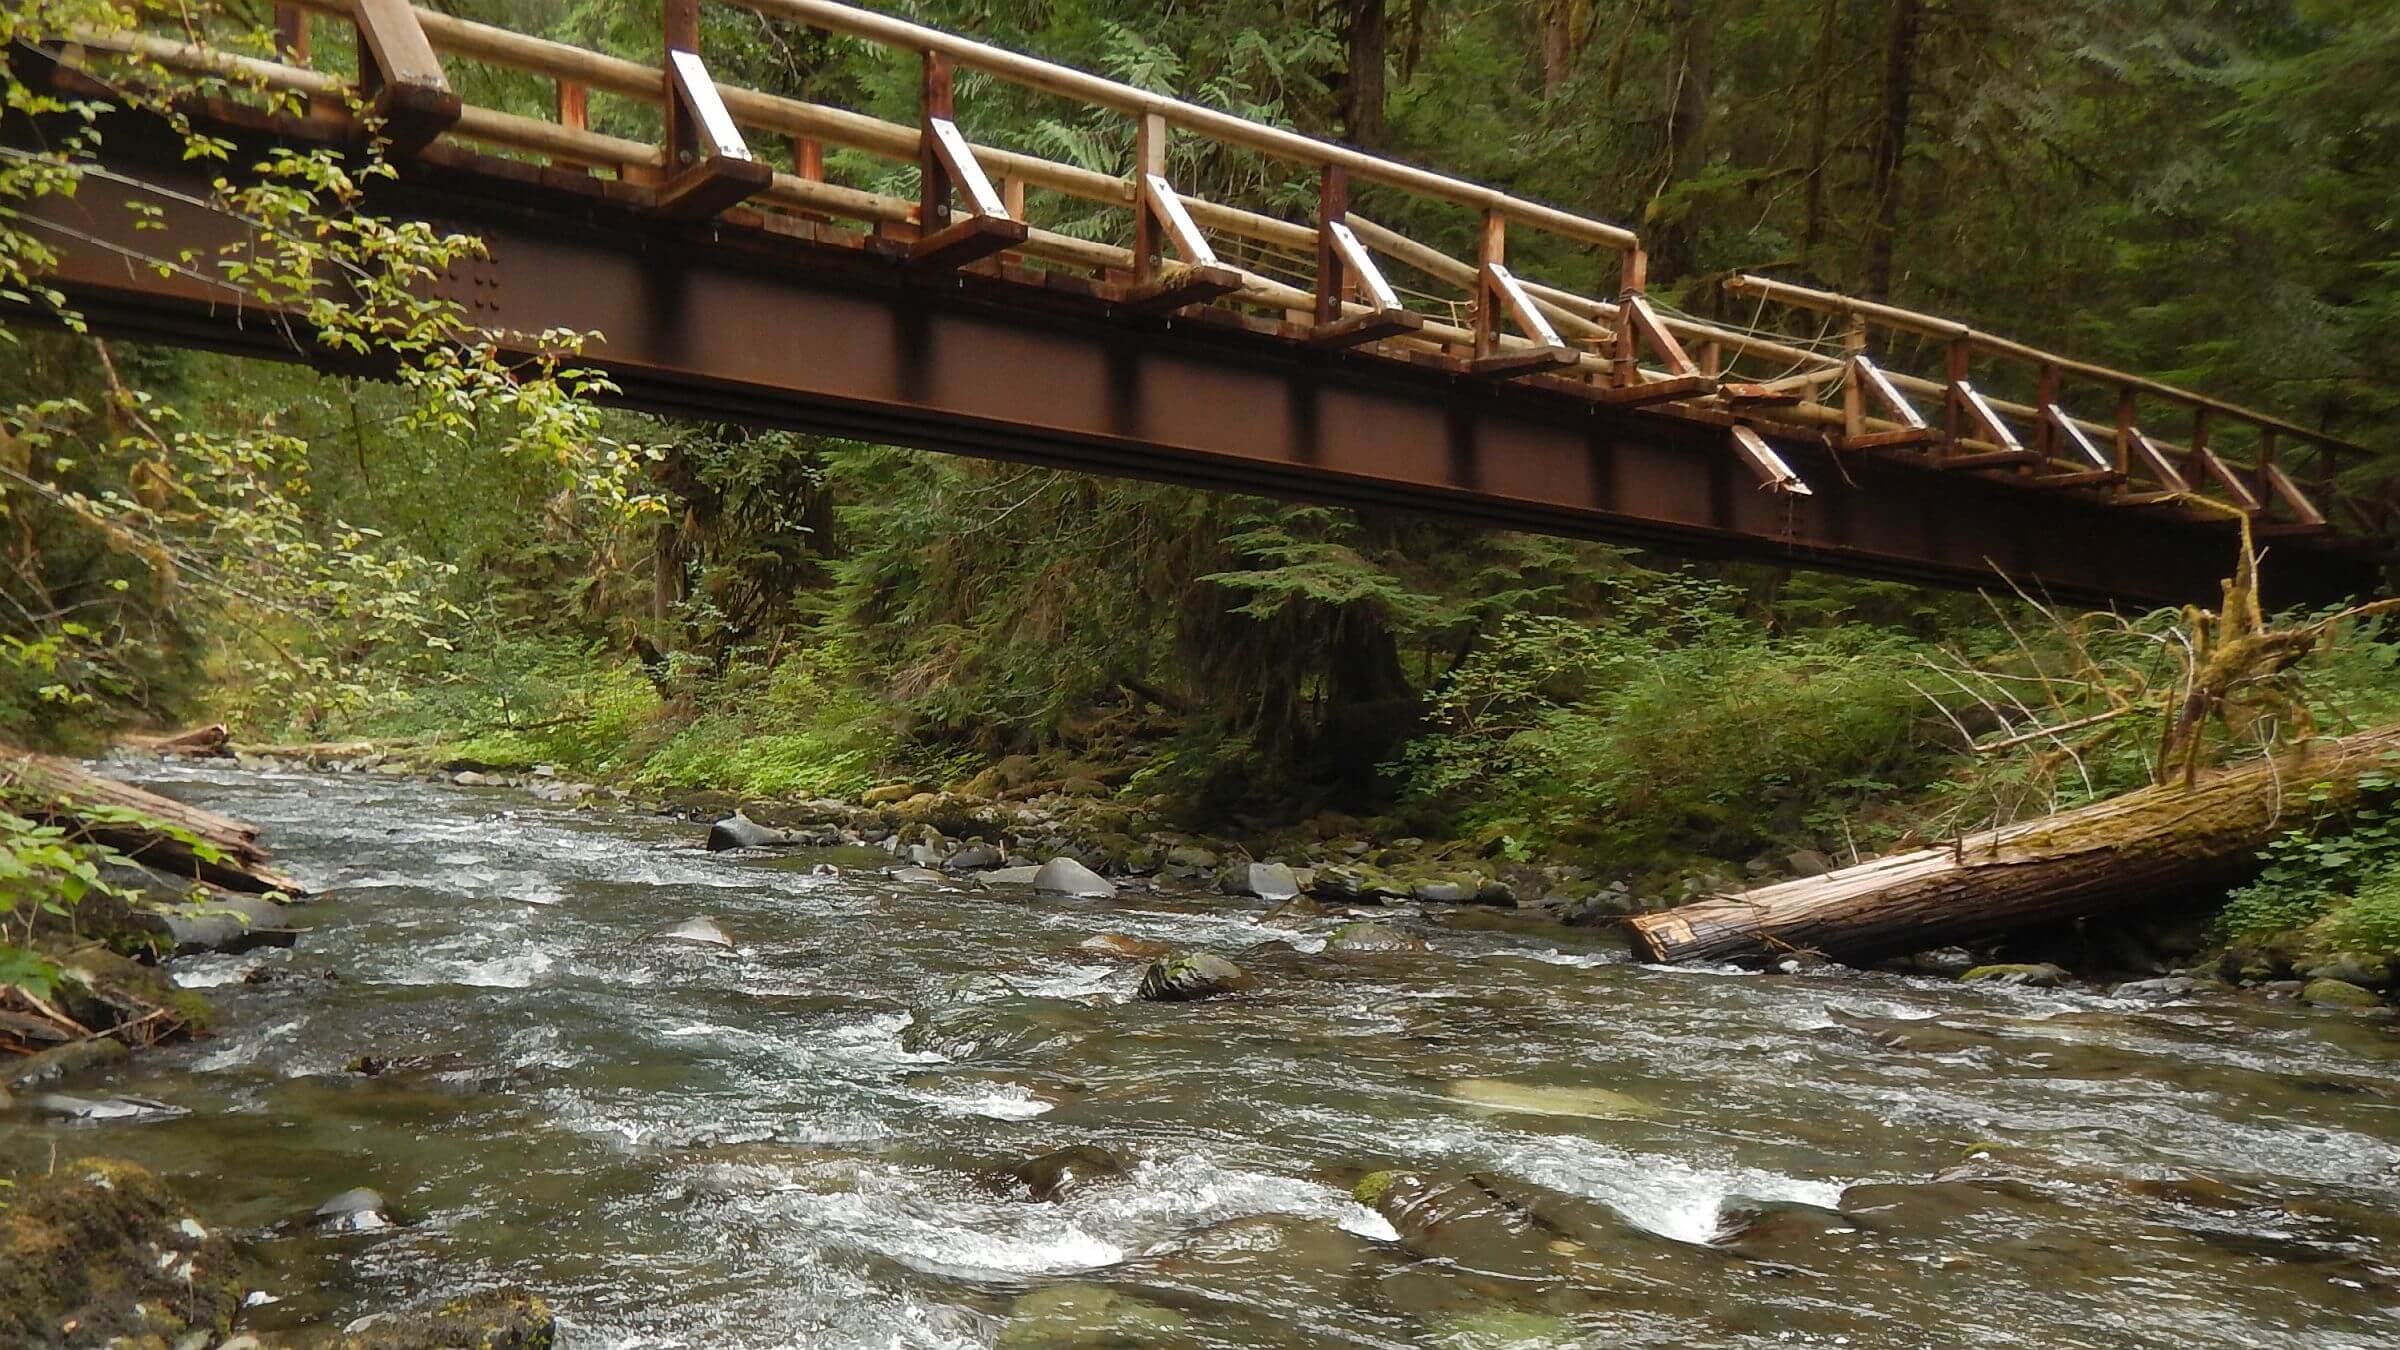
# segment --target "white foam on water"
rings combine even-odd
[[[1036,1098],[1022,1086],[1011,1084],[993,1084],[984,1090],[960,1093],[935,1093],[924,1096],[926,1100],[954,1114],[977,1116],[999,1120],[1022,1120],[1035,1118],[1054,1110],[1054,1104]]]
[[[1537,949],[1506,949],[1477,953],[1478,959],[1520,959],[1561,966],[1589,968],[1618,963],[1619,958],[1602,953],[1567,954],[1552,947]]]
[[[202,954],[177,960],[168,968],[172,982],[180,988],[209,988],[242,983],[252,971],[265,963],[256,957],[215,954]]]
[[[1719,1230],[1722,1206],[1731,1198],[1796,1202],[1830,1208],[1837,1206],[1847,1181],[1797,1177],[1755,1168],[1699,1166],[1668,1155],[1629,1152],[1580,1137],[1523,1134],[1435,1124],[1393,1142],[1394,1149],[1408,1156],[1449,1156],[1464,1166],[1488,1168],[1560,1191],[1601,1201],[1633,1224],[1660,1236],[1693,1244],[1709,1242]]]
[[[446,979],[436,981],[482,988],[528,988],[553,967],[553,957],[546,950],[528,945],[515,951],[478,960],[441,962],[435,968],[448,974]],[[418,983],[404,979],[403,983]]]
[[[1345,1231],[1374,1241],[1397,1242],[1400,1236],[1396,1228],[1377,1211],[1354,1203],[1351,1213],[1346,1213],[1337,1220],[1337,1225]]]
[[[1118,978],[1121,967],[1096,965],[1072,965],[1042,977],[1024,981],[1012,981],[1020,993],[1054,998],[1076,998],[1106,991]]]

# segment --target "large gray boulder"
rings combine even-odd
[[[738,810],[731,815],[713,823],[705,845],[711,852],[738,849],[779,847],[788,845],[793,841],[787,833],[760,825]]]
[[[1104,899],[1114,897],[1117,889],[1114,884],[1077,860],[1063,856],[1053,858],[1043,864],[1032,880],[1035,889],[1043,893],[1083,898]]]
[[[735,944],[716,921],[706,916],[692,916],[647,935],[650,941],[683,943],[729,951],[734,949]]]
[[[1254,863],[1248,865],[1243,886],[1246,893],[1261,899],[1276,902],[1287,901],[1300,896],[1302,889],[1292,869],[1283,863]]]

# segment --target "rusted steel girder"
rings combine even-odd
[[[1681,556],[1744,558],[1946,585],[2015,584],[2070,600],[2148,604],[2214,600],[2235,548],[2229,527],[1863,455],[1837,459],[1822,437],[1761,427],[1815,495],[1770,494],[1731,450],[1728,421],[1683,410],[1606,408],[1555,390],[1472,380],[1367,354],[1316,349],[1264,323],[1129,314],[1092,283],[984,267],[932,274],[905,266],[906,248],[736,213],[702,227],[659,222],[621,185],[443,147],[431,147],[380,194],[376,209],[481,235],[491,252],[444,283],[477,323],[502,332],[599,331],[590,361],[612,375],[630,407],[1293,499],[1415,510],[1490,526],[1626,542]],[[287,359],[316,359],[310,342],[216,285],[128,263],[165,240],[205,257],[239,231],[220,216],[136,185],[204,199],[206,178],[159,143],[111,132],[112,174],[30,208],[62,227],[59,282],[99,328],[131,336]],[[2267,577],[2278,603],[2328,599],[2373,588],[2378,565],[2351,542],[2296,538],[2276,541]],[[134,231],[134,199],[165,208],[168,233]]]

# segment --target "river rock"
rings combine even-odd
[[[2199,988],[2199,981],[2188,976],[2170,975],[2122,983],[2111,988],[2108,995],[2113,998],[2163,1001],[2189,996]]]
[[[2053,963],[1996,963],[1973,967],[1959,977],[1962,982],[1989,983],[2045,989],[2056,988],[2068,978],[2068,972]]]
[[[1195,845],[1177,845],[1168,850],[1163,861],[1162,869],[1169,878],[1180,880],[1196,880],[1213,875],[1218,865],[1218,856],[1214,851]]]
[[[1601,1202],[1556,1191],[1497,1173],[1482,1172],[1446,1177],[1405,1171],[1368,1178],[1359,1191],[1372,1194],[1372,1207],[1390,1223],[1402,1245],[1420,1257],[1450,1263],[1467,1272],[1538,1285],[1549,1284],[1577,1265],[1605,1254],[1611,1261],[1638,1261],[1644,1249],[1657,1250],[1659,1243]]]
[[[168,1118],[188,1114],[184,1108],[150,1098],[127,1095],[91,1098],[55,1093],[47,1093],[31,1097],[30,1104],[37,1114],[57,1119],[86,1122],[151,1120]]]
[[[1128,1170],[1119,1159],[1104,1149],[1090,1145],[1073,1145],[1023,1162],[1010,1170],[1010,1175],[1024,1186],[1033,1201],[1054,1202],[1094,1181],[1122,1177]]]
[[[1258,921],[1261,925],[1296,929],[1305,927],[1308,921],[1322,919],[1337,911],[1306,896],[1297,896],[1277,906],[1260,916]]]
[[[1243,892],[1260,899],[1278,902],[1294,899],[1301,894],[1302,888],[1293,870],[1284,863],[1249,863],[1242,884]]]
[[[1178,1312],[1118,1290],[1099,1285],[1073,1284],[1034,1290],[1018,1297],[1011,1305],[994,1350],[1112,1350],[1183,1345],[1187,1319]]]
[[[762,826],[738,810],[732,814],[713,823],[705,845],[711,851],[785,846],[793,842],[787,833]]]
[[[1080,950],[1097,955],[1123,960],[1151,960],[1168,956],[1173,949],[1166,943],[1138,939],[1125,934],[1105,933],[1088,938],[1078,945]]]
[[[898,804],[916,795],[919,790],[916,784],[897,783],[877,786],[860,795],[862,804],[872,807]]]
[[[2318,978],[2309,981],[2300,993],[2301,1001],[2312,1006],[2343,1009],[2360,1010],[2380,1006],[2382,999],[2373,991],[2342,980],[2330,978]]]
[[[647,935],[650,941],[686,943],[731,951],[736,945],[716,921],[706,916],[692,916]]]
[[[0,1063],[0,1088],[24,1090],[124,1061],[131,1051],[115,1037],[93,1037],[51,1048],[32,1055]]]
[[[555,1318],[543,1298],[523,1289],[503,1288],[475,1292],[396,1313],[380,1315],[345,1329],[323,1350],[552,1350],[556,1340]]]
[[[967,871],[998,867],[1006,860],[1000,849],[988,843],[978,840],[964,844],[950,854],[942,863],[943,869],[954,872]]]
[[[311,1226],[327,1232],[350,1233],[378,1231],[397,1226],[379,1192],[370,1188],[360,1187],[337,1194],[320,1205],[311,1215]]]
[[[1253,978],[1231,961],[1204,951],[1154,962],[1145,974],[1138,991],[1138,998],[1151,1001],[1195,1001],[1243,991],[1254,984]]]
[[[2335,980],[2372,991],[2384,991],[2392,984],[2392,972],[2389,964],[2381,958],[2359,952],[2341,952],[2311,967],[2305,972],[2310,980]]]
[[[1370,955],[1423,952],[1429,950],[1427,942],[1382,922],[1365,921],[1345,924],[1335,929],[1327,939],[1326,951],[1333,954]]]
[[[168,1346],[196,1332],[213,1345],[239,1312],[243,1295],[230,1242],[207,1227],[151,1173],[129,1162],[88,1158],[60,1165],[55,1172],[27,1171],[0,1203],[0,1344],[11,1346]]]
[[[1600,1119],[1624,1119],[1652,1114],[1652,1108],[1634,1096],[1601,1087],[1540,1085],[1485,1078],[1453,1080],[1444,1090],[1451,1099],[1486,1109],[1524,1114]]]
[[[1830,1243],[1851,1240],[1862,1231],[1855,1219],[1836,1210],[1791,1200],[1758,1200],[1736,1195],[1719,1204],[1718,1231],[1710,1244],[1755,1261],[1804,1267]]]
[[[1042,869],[1035,865],[1027,864],[1019,866],[999,867],[978,873],[972,880],[987,886],[999,885],[1008,886],[1032,886],[1036,884]]]
[[[226,894],[212,897],[197,905],[150,912],[142,917],[171,946],[170,954],[179,956],[211,952],[237,954],[264,947],[287,948],[293,946],[301,931],[287,925],[284,905],[258,896]]]
[[[912,884],[941,884],[947,880],[944,874],[930,868],[919,866],[905,866],[894,870],[890,875],[896,881]]]
[[[1476,901],[1483,890],[1483,881],[1480,877],[1457,876],[1419,880],[1410,890],[1416,900],[1431,903],[1467,903]]]
[[[1061,856],[1053,858],[1042,864],[1032,882],[1035,889],[1041,893],[1091,899],[1111,899],[1116,893],[1116,885],[1075,859]]]
[[[1409,886],[1370,866],[1346,863],[1316,869],[1313,879],[1313,889],[1318,896],[1332,900],[1376,903],[1407,898],[1411,892]]]

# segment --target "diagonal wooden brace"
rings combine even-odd
[[[1759,478],[1765,490],[1795,496],[1811,496],[1814,492],[1808,485],[1755,429],[1745,424],[1737,423],[1730,429],[1735,450]]]
[[[380,124],[380,133],[394,155],[409,155],[419,151],[459,121],[464,104],[450,86],[409,0],[355,0],[353,11],[359,50],[360,85],[369,116]]]
[[[752,155],[698,54],[681,48],[668,53],[668,83],[679,117],[674,119],[684,143],[670,148],[676,164],[673,174],[658,191],[656,208],[660,215],[677,220],[704,220],[766,189],[773,180],[772,168]]]

